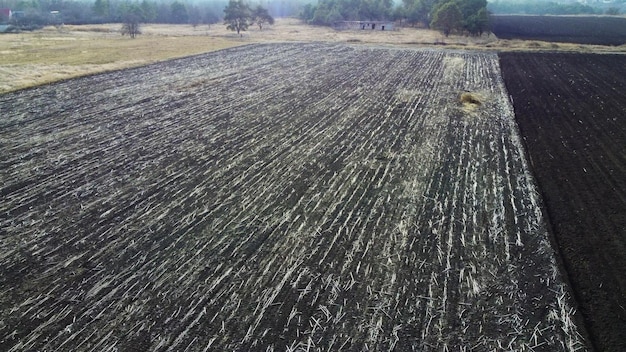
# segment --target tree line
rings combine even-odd
[[[444,0],[435,3],[431,10],[430,24],[433,28],[441,30],[447,36],[454,31],[465,33],[476,36],[478,36],[489,30],[489,14],[487,10],[487,0]]]
[[[0,8],[10,8],[13,12],[13,23],[19,25],[36,25],[40,26],[54,24],[90,24],[122,22],[128,16],[141,14],[141,21],[147,23],[204,23],[209,24],[216,23],[222,18],[222,14],[226,1],[216,1],[193,4],[187,3],[180,0],[169,1],[159,0],[140,0],[136,1],[120,0],[98,0],[86,1],[66,0],[62,1],[54,0],[0,0]]]
[[[486,0],[403,0],[399,6],[395,6],[391,0],[320,0],[317,5],[309,4],[305,5],[299,17],[312,25],[332,25],[338,22],[343,21],[388,20],[402,21],[410,25],[418,25],[441,30],[446,36],[453,32],[458,32],[473,35],[479,35],[488,30],[489,22],[489,17]]]
[[[241,0],[230,0],[228,5],[224,10],[224,24],[227,25],[227,29],[235,31],[239,34],[243,31],[247,30],[248,26],[256,24],[261,31],[265,24],[274,24],[274,18],[269,14],[268,10],[259,5],[254,8],[252,8]]]
[[[84,24],[117,23],[124,22],[128,16],[139,16],[142,23],[157,23],[190,24],[194,25],[203,24],[211,25],[222,21],[225,15],[224,10],[229,4],[229,0],[201,0],[197,1],[181,0],[0,0],[0,8],[8,8],[19,15],[12,17],[11,23],[24,28],[28,27],[39,28],[46,25],[65,24]],[[312,0],[252,0],[248,3],[251,9],[256,8],[256,4],[262,4],[273,16],[280,17],[297,16],[306,2]],[[9,18],[0,18],[0,23],[9,23]]]
[[[274,18],[270,15],[268,10],[260,5],[252,8],[241,0],[230,0],[228,4],[223,10],[224,14],[223,20],[228,29],[236,32],[241,35],[241,32],[247,30],[250,25],[257,25],[261,31],[264,25],[274,23]],[[145,13],[141,6],[134,4],[125,14],[122,20],[123,25],[121,31],[122,35],[128,35],[133,39],[140,33],[140,23],[144,22],[148,22],[145,17]],[[178,7],[177,2],[171,4],[176,7],[171,10],[180,12],[181,17],[183,7]],[[195,27],[197,23],[192,16],[191,23]],[[104,0],[95,0],[99,2]]]
[[[320,25],[331,25],[339,21],[372,20],[386,20],[391,19],[393,11],[393,2],[390,0],[320,0],[317,5],[309,4],[305,5],[299,17],[311,24]]]

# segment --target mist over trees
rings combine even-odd
[[[550,1],[530,0],[497,0],[489,2],[488,8],[490,12],[501,14],[515,14],[538,15],[571,15],[594,14],[600,14],[604,12],[601,8],[583,4],[578,2],[564,3]]]
[[[311,24],[320,25],[331,25],[338,21],[375,20],[388,20],[392,18],[393,10],[393,0],[320,0],[317,5],[307,4],[303,9],[300,15],[300,18]]]
[[[463,20],[463,16],[459,7],[456,2],[450,1],[440,6],[434,13],[431,23],[433,27],[442,31],[446,37],[453,31],[461,29],[462,24]]]
[[[122,35],[129,35],[130,38],[134,39],[137,35],[141,34],[140,29],[140,23],[144,21],[144,16],[142,8],[137,4],[133,4],[129,6],[127,11],[123,17],[123,22],[121,32]]]
[[[252,12],[251,19],[252,17],[252,23],[255,23],[259,28],[259,30],[263,30],[262,29],[265,24],[269,24],[270,25],[274,24],[274,18],[269,14],[268,10],[264,8],[260,5],[258,5]]]
[[[540,0],[492,0],[487,4],[486,0],[242,0],[251,11],[259,6],[267,11],[267,14],[258,12],[248,21],[263,29],[264,25],[271,24],[269,18],[297,16],[307,23],[317,25],[332,25],[339,21],[367,20],[401,21],[404,25],[438,28],[448,34],[454,32],[478,36],[489,29],[489,13],[526,14],[617,14],[625,12],[626,0],[613,0],[612,4],[592,3],[593,7],[579,3],[562,3]],[[229,0],[0,0],[0,8],[8,8],[20,14],[11,19],[0,17],[0,23],[11,23],[23,29],[32,29],[47,25],[74,24],[128,23],[129,13],[141,23],[163,23],[201,25],[209,25],[222,22],[225,15],[224,10],[229,5]],[[455,4],[461,14],[460,21],[453,6],[445,4]],[[139,15],[135,8],[140,7]]]
[[[275,17],[299,16],[308,23],[316,25],[332,25],[339,21],[362,20],[399,20],[410,25],[431,26],[437,12],[444,4],[454,2],[461,12],[462,18],[456,23],[442,24],[443,13],[439,15],[434,23],[436,27],[447,33],[458,31],[470,34],[480,34],[485,30],[488,17],[486,11],[478,12],[487,5],[485,0],[319,0],[242,0],[241,3],[249,9],[250,14],[245,24],[226,23],[237,32],[254,23],[261,31],[266,24],[271,24]],[[53,24],[129,23],[128,17],[139,23],[169,23],[174,24],[209,25],[223,21],[228,14],[223,11],[229,7],[229,1],[225,0],[0,0],[0,5],[22,13],[17,24],[39,26]],[[267,10],[262,12],[256,8]],[[53,18],[51,12],[56,14]]]
[[[18,12],[20,16],[13,16],[10,22],[21,27],[30,26],[34,28],[52,24],[86,24],[109,23],[124,23],[130,10],[133,9],[133,15],[138,16],[134,8],[138,6],[141,10],[140,23],[165,23],[198,25],[203,24],[208,25],[218,23],[224,19],[224,10],[228,4],[228,0],[0,0],[0,8],[10,8],[14,13]],[[312,0],[251,0],[243,1],[253,9],[259,5],[268,10],[268,14],[273,18],[279,17],[298,16],[305,4]],[[0,23],[9,23],[9,18],[0,18]]]
[[[480,35],[489,29],[489,16],[486,8],[487,0],[404,0],[394,7],[394,3],[390,0],[320,0],[317,5],[308,4],[302,10],[300,18],[311,24],[320,25],[332,25],[340,21],[396,20],[411,25],[418,25],[440,29],[446,36],[453,32],[465,33],[472,35]]]
[[[230,0],[228,6],[224,10],[225,15],[224,18],[224,24],[227,25],[227,29],[236,31],[238,35],[242,31],[246,31],[251,23],[252,17],[251,10],[248,5],[241,0]]]

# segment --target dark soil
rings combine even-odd
[[[515,113],[533,170],[541,190],[554,235],[586,326],[597,351],[626,351],[626,56],[582,54],[535,54],[503,53],[500,57],[505,84],[514,101]]]
[[[497,15],[491,16],[492,30],[499,39],[513,39],[536,40],[555,42],[566,42],[570,43],[619,46],[626,43],[626,18],[607,16],[564,16],[524,15]]]

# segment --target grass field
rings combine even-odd
[[[325,27],[305,26],[297,19],[278,19],[275,25],[261,31],[253,27],[241,37],[225,29],[225,25],[201,26],[194,28],[189,25],[145,25],[142,29],[143,34],[133,40],[119,34],[120,25],[116,24],[54,27],[48,27],[40,31],[0,35],[0,93],[88,74],[143,65],[154,62],[212,51],[234,46],[263,42],[323,42],[388,45],[408,47],[431,46],[445,41],[447,48],[471,48],[481,50],[552,50],[593,52],[604,51],[626,51],[626,47],[613,48],[554,43],[499,40],[492,35],[478,38],[455,36],[444,38],[439,32],[422,29],[403,28],[396,31],[377,32],[365,31],[338,31]]]
[[[154,62],[232,47],[243,43],[232,39],[214,36],[182,34],[175,31],[157,33],[159,27],[155,26],[156,30],[150,27],[145,28],[145,34],[134,40],[122,36],[117,32],[119,25],[108,25],[104,26],[67,26],[60,30],[50,27],[38,32],[0,35],[1,50],[0,51],[0,93],[31,86],[87,74],[143,65]],[[178,29],[172,26],[173,30]]]

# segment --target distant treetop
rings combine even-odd
[[[319,25],[331,25],[339,21],[364,21],[387,20],[397,20],[414,25],[432,26],[442,30],[446,36],[455,31],[472,35],[480,35],[489,29],[489,16],[486,8],[487,0],[404,0],[394,9],[394,2],[390,0],[320,0],[317,5],[304,5],[299,17],[308,23]]]

